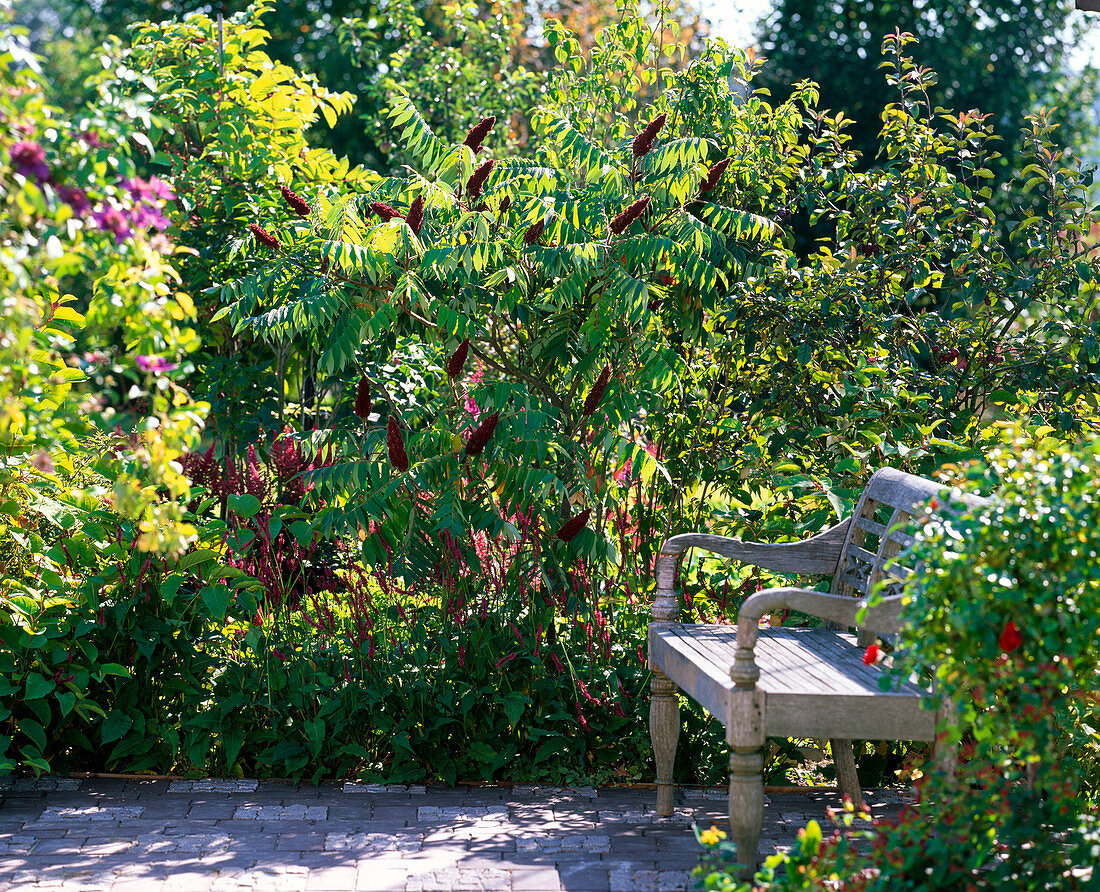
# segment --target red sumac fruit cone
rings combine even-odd
[[[467,195],[471,198],[476,198],[481,192],[481,190],[489,174],[497,162],[493,159],[489,159],[474,171],[467,183]]]
[[[356,397],[354,405],[354,414],[362,420],[366,420],[370,414],[371,410],[371,398],[369,382],[366,376],[363,376],[358,383],[356,393]]]
[[[650,202],[650,198],[647,195],[634,202],[612,220],[609,227],[613,233],[618,235],[623,233],[630,224],[640,217],[644,213]]]
[[[385,222],[401,216],[399,212],[389,205],[382,202],[372,202],[370,205],[371,210],[381,218]]]
[[[290,190],[287,186],[283,185],[280,189],[283,198],[293,211],[300,217],[307,217],[311,214],[311,209],[309,204],[297,194]]]
[[[538,243],[542,237],[544,230],[544,224],[543,220],[539,220],[526,230],[523,241],[527,245],[534,245]]]
[[[470,344],[469,337],[461,342],[452,355],[447,363],[446,370],[449,378],[453,380],[458,378],[462,374],[468,355]]]
[[[499,420],[499,411],[488,415],[471,435],[464,450],[468,456],[476,456],[482,452],[494,432]]]
[[[490,116],[485,118],[471,128],[464,140],[463,144],[469,147],[476,154],[480,149],[484,140],[497,121],[495,116]]]
[[[730,163],[731,158],[725,158],[716,163],[709,171],[700,186],[700,193],[704,194],[713,190],[717,185],[723,174]]]
[[[406,218],[407,223],[414,233],[419,234],[424,218],[424,198],[419,194],[412,204]]]
[[[386,441],[391,465],[400,472],[408,471],[409,463],[400,428],[395,417],[391,415],[388,420]]]
[[[563,542],[570,542],[586,525],[591,513],[591,509],[587,508],[582,511],[564,523],[557,532],[556,537]]]
[[[596,380],[588,394],[583,405],[582,412],[582,416],[591,416],[601,401],[611,376],[611,370],[609,366],[605,365]]]
[[[667,119],[667,115],[662,113],[650,122],[635,139],[632,146],[633,155],[637,158],[642,157],[649,152],[652,147],[655,138],[664,125]]]
[[[280,246],[276,238],[266,232],[263,228],[256,224],[252,223],[247,226],[258,243],[268,248],[276,249]]]

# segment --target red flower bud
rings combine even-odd
[[[497,121],[495,116],[486,117],[471,129],[462,143],[469,147],[476,154],[480,149],[484,140]]]
[[[878,662],[882,654],[881,648],[877,645],[872,644],[866,648],[863,658],[864,665],[871,665]]]
[[[499,420],[500,412],[494,412],[486,417],[470,437],[464,450],[468,456],[476,456],[482,452],[494,432]]]
[[[527,245],[536,245],[540,240],[544,232],[544,222],[540,219],[526,230],[523,241]]]
[[[310,215],[311,209],[309,204],[286,186],[282,185],[280,190],[285,201],[298,216],[304,218]]]
[[[370,205],[371,210],[381,218],[385,222],[401,216],[399,212],[387,204],[380,202],[372,202]]]
[[[667,119],[667,115],[662,113],[650,122],[636,138],[633,143],[632,149],[634,157],[638,158],[642,157],[649,152],[656,136],[665,124]]]
[[[446,368],[447,373],[450,379],[454,380],[461,376],[468,355],[470,344],[469,338],[465,338],[460,344],[453,353],[448,362]]]
[[[568,542],[574,538],[585,526],[591,514],[591,509],[586,508],[563,524],[556,534],[557,538],[564,542]]]
[[[1019,648],[1023,642],[1023,637],[1021,632],[1012,620],[1008,620],[1005,625],[1002,631],[998,641],[999,646],[1003,652],[1010,653]]]
[[[424,200],[422,195],[418,195],[412,204],[406,218],[407,223],[414,233],[419,234],[424,218]]]
[[[631,204],[617,216],[612,220],[609,227],[614,234],[618,235],[623,233],[630,224],[640,217],[644,213],[650,202],[649,196],[644,196]]]
[[[257,224],[252,223],[247,226],[258,243],[268,248],[277,249],[279,246],[277,239],[268,233]]]
[[[369,382],[366,376],[362,376],[359,382],[356,391],[356,397],[354,405],[354,414],[362,420],[366,420],[370,414],[371,410],[371,398]]]
[[[702,182],[700,186],[700,193],[704,194],[711,191],[715,188],[726,169],[730,163],[731,159],[727,157],[721,160],[711,167],[707,175]]]
[[[388,450],[389,460],[392,466],[400,472],[408,471],[409,463],[399,425],[395,417],[391,415],[388,420],[386,441]]]
[[[611,368],[606,364],[601,371],[585,400],[582,410],[582,415],[586,417],[592,415],[602,399],[611,375]]]
[[[474,171],[467,183],[467,197],[474,198],[478,196],[489,174],[496,163],[494,159],[489,159]]]

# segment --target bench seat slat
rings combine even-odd
[[[756,686],[764,693],[766,733],[770,736],[841,737],[932,740],[934,729],[934,712],[920,707],[920,698],[927,693],[918,685],[903,681],[895,691],[882,692],[877,684],[883,670],[862,664],[862,652],[852,634],[823,629],[761,628],[754,655],[761,674]],[[733,683],[727,675],[736,651],[736,627],[731,625],[675,624],[650,627],[649,665],[665,673],[677,686],[712,714],[724,720]]]

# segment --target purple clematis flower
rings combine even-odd
[[[22,140],[13,144],[9,152],[10,159],[17,173],[29,179],[33,179],[40,183],[47,181],[50,175],[49,168],[45,161],[45,152],[42,146],[35,142]]]

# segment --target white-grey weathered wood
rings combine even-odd
[[[762,750],[766,736],[798,736],[830,739],[840,789],[858,805],[862,800],[850,740],[935,739],[937,715],[922,706],[929,692],[918,684],[897,681],[889,691],[880,689],[881,667],[863,664],[864,647],[877,636],[896,633],[905,598],[900,589],[913,570],[897,562],[898,553],[914,540],[908,521],[922,512],[924,503],[945,491],[938,483],[891,469],[874,473],[850,517],[807,541],[772,545],[698,533],[675,535],[663,544],[655,568],[657,587],[649,633],[649,662],[654,674],[651,726],[657,763],[659,813],[672,813],[672,763],[676,738],[668,726],[679,721],[674,692],[678,687],[725,722],[730,750],[730,822],[739,858],[746,873],[754,866],[762,819]],[[833,575],[829,593],[794,587],[779,587],[756,593],[742,604],[736,625],[681,625],[674,587],[678,559],[688,548],[697,548],[782,573]],[[759,628],[762,616],[786,608],[825,619],[833,627],[858,630],[857,635],[826,629]],[[955,752],[951,746],[938,745],[936,763],[950,772]],[[868,608],[866,597],[881,579],[888,596]]]

